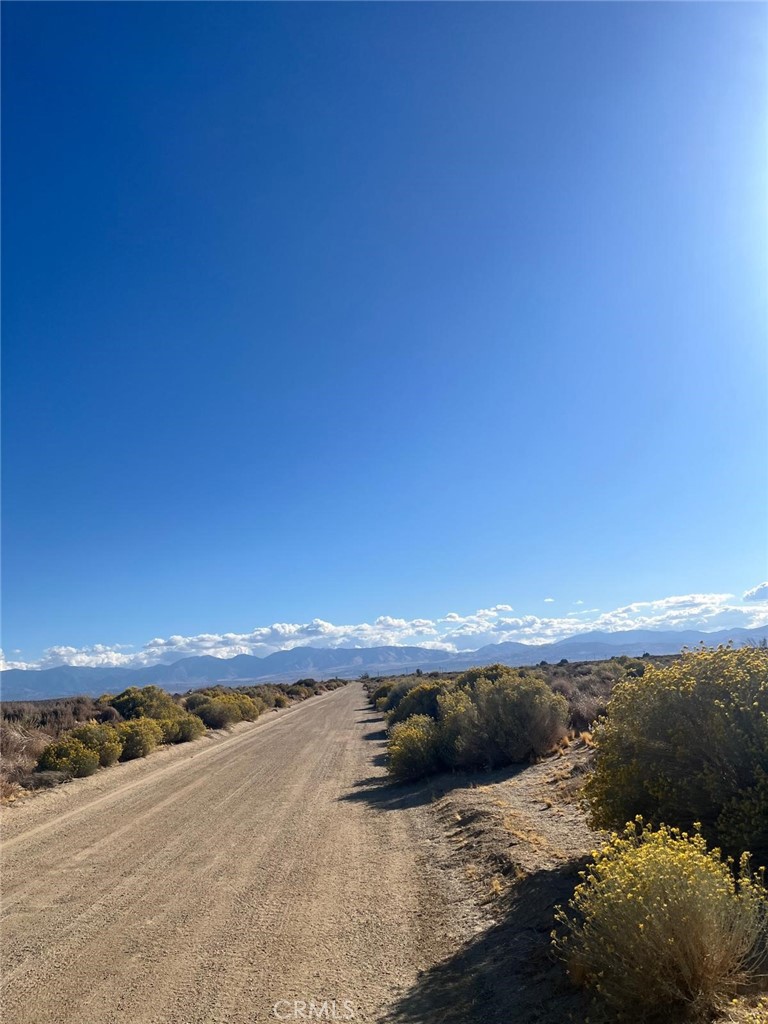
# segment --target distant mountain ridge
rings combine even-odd
[[[204,684],[293,681],[300,677],[329,678],[354,678],[362,674],[383,675],[417,670],[461,670],[477,665],[501,662],[516,666],[531,665],[543,661],[581,661],[607,659],[618,655],[669,654],[703,643],[710,646],[732,642],[737,645],[768,639],[768,624],[751,629],[737,628],[715,632],[634,630],[610,633],[593,631],[543,645],[508,642],[486,645],[476,650],[454,653],[419,647],[324,648],[302,647],[278,651],[264,657],[242,654],[226,659],[209,656],[186,657],[174,662],[139,668],[62,666],[41,670],[10,669],[0,673],[0,697],[4,700],[33,700],[81,694],[95,695],[153,683],[172,690],[184,690]]]

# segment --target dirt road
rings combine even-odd
[[[252,1024],[259,1021],[309,1019],[309,1002],[335,1004],[336,1018],[375,1022],[420,973],[446,955],[477,924],[458,878],[436,866],[445,857],[440,838],[428,832],[428,807],[365,799],[371,787],[358,784],[381,773],[381,721],[371,714],[358,683],[238,728],[234,734],[183,745],[70,784],[5,811],[2,894],[4,1024]]]

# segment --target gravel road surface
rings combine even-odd
[[[3,811],[2,936],[3,1021],[7,1024],[245,1024],[264,1021],[310,1019],[309,1003],[328,1004],[325,1019],[340,1019],[381,1021],[400,994],[416,984],[420,973],[446,956],[478,924],[458,875],[440,868],[451,858],[430,821],[430,806],[368,799],[372,776],[383,775],[381,719],[370,712],[361,685],[352,684],[223,734],[171,748],[34,797]]]

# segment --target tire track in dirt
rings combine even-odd
[[[367,709],[360,684],[351,684],[216,741],[202,741],[189,753],[178,747],[168,756],[108,771],[6,811],[2,913],[2,993],[5,1024],[251,1024],[278,1019],[272,1010],[277,1000],[351,1001],[357,1021],[378,1021],[403,989],[455,947],[456,937],[475,926],[474,910],[457,880],[420,853],[426,807],[389,808],[358,798],[357,782],[384,771],[372,761],[382,746],[370,738],[382,725]]]

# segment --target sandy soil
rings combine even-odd
[[[419,982],[420,974],[450,955],[462,941],[483,927],[448,839],[428,803],[416,795],[383,786],[381,718],[372,714],[357,683],[219,736],[180,746],[81,780],[4,810],[2,891],[4,1024],[241,1024],[280,1019],[294,1019],[293,1001],[335,1002],[339,1020],[350,1009],[357,1021],[382,1020]]]
[[[431,785],[443,784],[443,792],[430,801],[433,819],[451,840],[451,865],[459,863],[484,914],[484,927],[429,970],[389,1009],[387,1020],[393,1024],[580,1024],[584,1024],[591,1010],[583,995],[569,984],[565,971],[552,954],[550,940],[555,906],[568,901],[591,850],[602,843],[602,837],[588,827],[579,800],[581,786],[591,763],[592,751],[578,743],[563,753],[531,766],[515,766],[492,772],[436,777]]]

